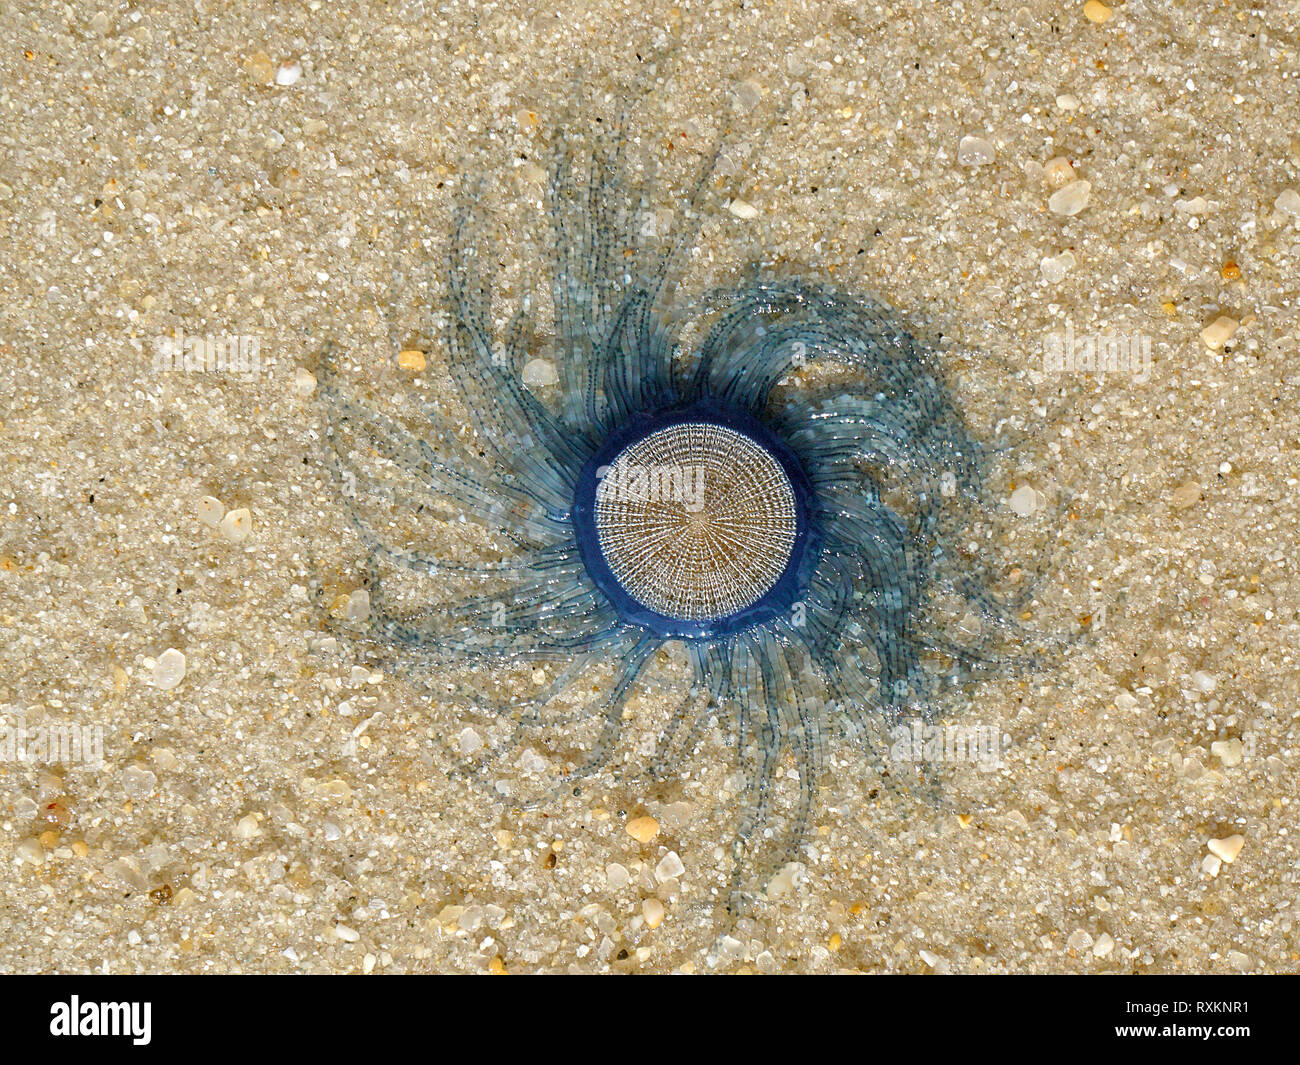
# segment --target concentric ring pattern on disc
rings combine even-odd
[[[705,422],[686,422],[655,431],[627,446],[603,472],[596,489],[595,524],[600,550],[615,579],[636,601],[665,616],[685,620],[705,620],[725,617],[758,602],[777,582],[788,564],[799,529],[794,490],[779,462],[754,440],[729,428]]]

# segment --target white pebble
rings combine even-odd
[[[1048,206],[1052,213],[1067,217],[1077,215],[1089,204],[1092,188],[1091,183],[1082,179],[1071,182],[1053,193],[1049,199]]]
[[[45,853],[42,845],[38,839],[27,839],[16,847],[14,853],[15,860],[20,864],[42,865],[45,860]]]
[[[665,907],[659,899],[651,897],[644,900],[642,908],[645,921],[647,926],[652,929],[657,928],[665,916]]]
[[[1286,189],[1274,200],[1274,208],[1279,212],[1294,217],[1300,217],[1300,192],[1294,189]]]
[[[1211,753],[1220,760],[1225,767],[1233,767],[1241,764],[1243,757],[1243,747],[1240,739],[1234,738],[1226,741],[1214,741],[1211,745]]]
[[[291,86],[297,83],[303,73],[301,65],[296,63],[286,64],[278,68],[275,75],[275,82],[278,86],[285,87]]]
[[[250,840],[260,834],[261,830],[255,814],[249,813],[238,820],[235,826],[234,833],[236,839],[243,841]]]
[[[160,655],[153,667],[151,677],[151,684],[162,690],[170,690],[178,686],[184,678],[186,671],[186,659],[183,653],[173,648],[169,648]]]
[[[1078,109],[1079,105],[1079,100],[1073,93],[1065,93],[1057,96],[1055,101],[1058,108],[1065,111],[1072,111]]]
[[[806,875],[806,871],[802,863],[789,862],[772,878],[767,887],[767,894],[774,898],[781,897],[789,894],[804,882]]]
[[[685,870],[684,865],[676,852],[670,851],[657,865],[655,871],[656,878],[660,883],[680,877]]]
[[[1044,279],[1049,283],[1054,284],[1059,283],[1076,263],[1076,259],[1072,252],[1067,250],[1054,257],[1046,257],[1041,260],[1040,269]]]
[[[1229,864],[1233,863],[1243,847],[1245,841],[1243,836],[1238,833],[1223,839],[1212,839],[1207,842],[1207,848],[1225,863]]]
[[[157,785],[157,778],[156,774],[140,765],[133,765],[126,767],[122,774],[123,788],[129,798],[144,798],[151,794]]]
[[[1074,170],[1068,159],[1064,157],[1055,157],[1047,162],[1042,169],[1043,178],[1051,188],[1058,189],[1074,181],[1075,177]]]
[[[751,110],[761,102],[763,90],[759,82],[751,78],[743,81],[738,85],[736,95],[738,103],[746,110]]]
[[[737,198],[733,198],[728,205],[728,209],[733,216],[745,220],[750,220],[757,217],[758,213],[757,208],[743,200]]]
[[[457,742],[460,753],[464,756],[472,755],[483,747],[483,741],[477,732],[472,727],[467,727],[458,734]]]
[[[558,381],[558,375],[555,365],[550,359],[535,358],[528,361],[525,365],[522,372],[522,380],[525,385],[532,387],[542,387],[555,385]]]
[[[1198,690],[1204,693],[1208,693],[1214,691],[1218,682],[1216,676],[1204,671],[1198,670],[1193,673],[1191,677],[1193,683]]]
[[[1219,875],[1222,865],[1222,860],[1213,854],[1205,856],[1201,864],[1201,868],[1204,873],[1213,878]]]
[[[607,884],[610,888],[617,889],[626,886],[630,879],[630,874],[626,867],[619,863],[612,863],[606,866],[606,876]]]
[[[220,524],[220,531],[223,537],[232,542],[241,542],[247,539],[251,531],[251,514],[245,507],[230,511],[225,515]]]
[[[221,502],[214,497],[206,496],[199,501],[196,509],[199,520],[205,525],[211,528],[215,528],[219,525],[224,514],[224,508]]]
[[[311,372],[299,366],[295,371],[294,382],[294,392],[301,397],[306,397],[311,395],[317,387],[317,379]]]
[[[1038,508],[1040,503],[1039,494],[1030,485],[1021,485],[1010,496],[1008,504],[1014,513],[1020,517],[1027,517],[1033,514]]]
[[[358,623],[366,622],[370,615],[370,598],[367,589],[356,589],[349,596],[346,609],[346,617],[349,622]]]
[[[340,924],[335,927],[335,932],[339,939],[349,943],[353,943],[358,941],[360,937],[359,933],[348,925]]]
[[[538,774],[544,773],[549,764],[547,759],[531,748],[522,753],[517,763],[524,772]]]
[[[1069,949],[1078,952],[1089,950],[1093,945],[1093,937],[1086,930],[1080,929],[1076,929],[1067,939],[1066,944]]]
[[[957,160],[959,165],[968,166],[983,166],[993,163],[995,156],[995,150],[992,144],[986,139],[972,135],[968,135],[961,138],[958,147]]]
[[[1102,933],[1097,939],[1092,949],[1094,956],[1099,957],[1103,957],[1108,955],[1113,951],[1115,944],[1114,939],[1107,933]]]
[[[1238,328],[1239,323],[1231,317],[1224,315],[1219,315],[1201,331],[1201,338],[1206,347],[1212,350],[1219,350],[1231,338]]]

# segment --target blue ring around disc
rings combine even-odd
[[[816,517],[813,488],[800,462],[785,442],[748,412],[707,399],[662,411],[634,415],[610,435],[582,468],[576,487],[572,515],[579,552],[591,578],[625,622],[645,628],[663,638],[695,640],[728,636],[790,613],[803,596],[822,553],[822,535]],[[773,586],[752,604],[733,613],[714,618],[684,619],[661,614],[635,599],[623,588],[610,568],[599,545],[595,510],[599,468],[610,466],[627,447],[660,430],[685,423],[705,423],[721,426],[745,436],[776,459],[787,477],[794,496],[796,515],[796,534],[787,565]]]

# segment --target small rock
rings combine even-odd
[[[1055,101],[1057,106],[1062,110],[1069,111],[1073,111],[1078,109],[1080,105],[1078,98],[1073,93],[1065,93],[1057,96]]]
[[[221,535],[228,540],[235,543],[242,542],[247,539],[251,531],[251,514],[246,507],[230,511],[225,515],[220,524]]]
[[[1113,13],[1111,8],[1097,0],[1087,0],[1083,7],[1083,13],[1088,20],[1096,24],[1103,24],[1111,18]]]
[[[1217,679],[1214,675],[1202,670],[1198,670],[1191,675],[1191,679],[1197,690],[1203,693],[1209,693],[1215,690],[1217,686]]]
[[[122,778],[124,790],[128,797],[134,799],[141,799],[150,795],[154,790],[157,784],[157,778],[156,774],[140,765],[133,764],[125,768],[122,774]]]
[[[630,879],[630,875],[626,867],[618,863],[612,863],[606,866],[606,874],[607,884],[610,888],[617,889],[626,886]]]
[[[219,525],[224,514],[224,508],[221,502],[214,497],[206,496],[199,501],[196,509],[198,518],[204,525],[214,529]]]
[[[1201,499],[1201,486],[1195,480],[1189,480],[1176,488],[1171,494],[1170,503],[1176,509],[1185,509],[1194,505]]]
[[[398,365],[403,369],[416,372],[423,372],[426,367],[426,358],[424,353],[417,349],[406,349],[399,352]]]
[[[1076,263],[1076,259],[1072,252],[1067,250],[1054,257],[1046,257],[1041,260],[1040,267],[1043,278],[1049,283],[1054,284],[1059,283]]]
[[[676,852],[670,851],[657,865],[655,871],[656,878],[660,883],[680,877],[685,870],[684,865]]]
[[[1053,193],[1049,199],[1048,206],[1051,212],[1058,215],[1068,217],[1079,214],[1089,204],[1092,188],[1091,182],[1078,178]]]
[[[162,653],[154,665],[151,676],[151,683],[154,687],[164,690],[171,690],[178,686],[184,678],[186,671],[186,656],[181,652],[173,648],[169,648]]]
[[[1205,856],[1201,864],[1201,868],[1204,873],[1211,877],[1218,877],[1222,864],[1222,860],[1213,854]]]
[[[25,840],[16,847],[14,853],[14,859],[20,864],[42,865],[45,860],[45,850],[39,839],[31,838]]]
[[[1094,956],[1099,957],[1104,957],[1108,955],[1113,951],[1115,944],[1114,939],[1107,933],[1102,933],[1097,939],[1092,949]]]
[[[259,50],[246,58],[244,62],[245,70],[256,83],[264,85],[271,83],[274,77],[275,68],[270,58],[265,51]]]
[[[737,198],[733,198],[728,205],[728,209],[733,216],[745,220],[750,220],[756,218],[759,212],[757,208],[742,199]]]
[[[457,738],[458,749],[463,756],[471,756],[483,747],[483,741],[477,732],[472,727],[467,727],[460,732]]]
[[[743,80],[737,87],[736,97],[739,104],[746,110],[751,110],[761,102],[763,90],[759,82],[752,78]]]
[[[1294,218],[1300,216],[1300,192],[1294,189],[1286,189],[1274,200],[1274,208],[1279,212]]]
[[[995,157],[995,151],[993,145],[986,139],[972,135],[968,135],[961,138],[958,146],[957,161],[959,165],[968,166],[982,166],[991,164]]]
[[[528,361],[525,365],[522,372],[522,381],[526,386],[535,387],[547,387],[555,385],[558,381],[558,374],[554,362],[547,359],[535,358]]]
[[[1222,839],[1212,839],[1207,842],[1207,848],[1217,857],[1227,864],[1233,863],[1243,847],[1245,841],[1243,836],[1238,833]]]
[[[311,395],[315,391],[317,384],[317,379],[311,372],[299,366],[295,371],[294,382],[294,390],[297,395],[304,398]]]
[[[664,918],[665,914],[665,907],[659,899],[651,897],[644,900],[642,907],[643,915],[647,926],[652,929],[657,928]]]
[[[147,889],[148,883],[137,862],[127,856],[105,865],[104,870],[105,874],[118,880],[135,891],[143,891]]]
[[[548,760],[532,748],[528,748],[522,752],[517,765],[527,773],[540,774],[544,773],[549,765]]]
[[[281,65],[275,73],[275,84],[282,87],[288,87],[297,83],[301,78],[303,71],[299,62]]]
[[[767,894],[774,898],[782,897],[791,894],[803,883],[806,877],[806,869],[801,863],[789,862],[777,872],[767,886]]]
[[[349,595],[346,608],[346,616],[348,621],[354,623],[363,623],[370,617],[370,598],[367,589],[356,589]]]
[[[1067,939],[1066,944],[1069,949],[1076,952],[1081,952],[1089,950],[1093,945],[1093,937],[1086,930],[1080,929],[1075,929]]]
[[[239,819],[235,826],[234,833],[236,839],[242,841],[251,840],[262,832],[256,814],[250,813]]]
[[[633,819],[627,823],[625,830],[631,837],[644,844],[654,839],[659,833],[659,824],[654,818],[647,815]]]
[[[1234,738],[1226,741],[1214,741],[1211,745],[1211,753],[1220,760],[1225,767],[1234,767],[1240,765],[1243,759],[1243,747],[1240,739]]]
[[[1233,336],[1240,324],[1230,316],[1220,315],[1207,325],[1200,334],[1202,341],[1206,347],[1212,350],[1219,350]]]
[[[345,924],[337,924],[334,930],[339,939],[345,942],[354,943],[359,940],[360,935],[356,930]]]
[[[1016,515],[1023,518],[1031,515],[1038,509],[1040,504],[1039,493],[1029,485],[1020,485],[1012,494],[1009,499],[1008,504]]]
[[[1066,157],[1058,156],[1048,161],[1043,167],[1043,178],[1052,189],[1059,189],[1075,180],[1075,173],[1072,165]]]
[[[174,770],[179,766],[179,762],[172,749],[164,747],[156,747],[151,750],[150,756],[158,768],[164,770]]]

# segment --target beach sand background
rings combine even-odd
[[[0,710],[10,743],[0,763],[0,966],[3,971],[1273,972],[1297,970],[1297,504],[1300,209],[1300,10],[1295,3],[890,3],[572,4],[545,9],[505,3],[8,4],[0,18]],[[1000,464],[979,550],[1043,569],[1042,619],[1089,633],[1049,668],[985,683],[965,715],[1010,737],[999,767],[945,766],[942,801],[908,803],[879,791],[851,747],[831,748],[807,847],[748,914],[735,920],[723,908],[739,796],[721,737],[710,734],[682,778],[650,785],[604,774],[536,809],[518,812],[447,772],[457,763],[462,692],[454,671],[411,677],[322,626],[358,586],[360,553],[318,451],[320,419],[309,373],[332,341],[375,401],[403,384],[450,398],[436,331],[419,324],[430,281],[411,240],[441,255],[456,191],[468,174],[506,237],[497,247],[505,296],[542,263],[541,181],[550,131],[626,94],[642,63],[677,42],[637,131],[688,158],[721,129],[737,96],[740,134],[713,187],[691,285],[724,285],[759,258],[883,299],[936,337],[973,429],[1021,441]],[[1150,372],[1044,372],[1044,349],[1068,334],[1147,339]],[[260,365],[248,374],[159,369],[163,337],[251,338]],[[102,745],[103,763],[56,761],[20,743],[75,728]],[[644,757],[665,692],[633,701],[618,766]],[[676,176],[668,166],[657,193],[670,221]],[[472,556],[476,546],[449,528],[440,549]],[[526,759],[504,765],[505,778],[548,772]],[[658,830],[643,842],[627,826],[648,816]]]

